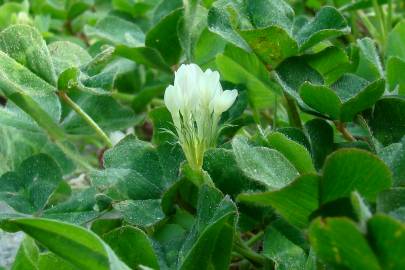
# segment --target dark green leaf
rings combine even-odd
[[[40,254],[39,259],[38,265],[40,270],[50,270],[54,269],[65,270],[79,270],[71,264],[59,257],[52,253],[49,252]]]
[[[250,47],[245,41],[234,29],[234,25],[233,25],[240,15],[238,12],[238,5],[235,1],[222,0],[214,2],[213,7],[209,10],[207,19],[209,30],[219,35],[232,44],[241,48],[249,52],[251,51]]]
[[[287,29],[291,29],[293,23],[294,11],[285,1],[279,0],[270,1],[268,0],[259,0],[255,1],[251,1],[247,2],[247,12],[252,21],[252,25],[256,28],[262,28],[267,27],[271,25],[277,25],[283,28]]]
[[[400,143],[395,143],[387,146],[381,149],[378,154],[381,157],[391,170],[393,174],[393,186],[400,186],[404,185],[405,181],[405,136]]]
[[[60,75],[58,79],[58,89],[61,91],[69,92],[74,89],[85,92],[90,94],[99,95],[106,95],[110,94],[110,93],[101,88],[97,88],[87,87],[86,86],[82,84],[81,79],[80,77],[81,73],[79,69],[75,67],[71,67],[63,71]]]
[[[244,175],[242,170],[238,166],[236,162],[235,155],[232,150],[221,148],[211,149],[207,151],[204,157],[204,164],[203,168],[208,172],[211,178],[215,184],[220,190],[226,194],[230,194],[231,196],[235,196],[244,191],[261,189],[263,186]]]
[[[239,167],[244,173],[247,176],[254,180],[267,186],[270,190],[282,188],[292,182],[294,178],[298,176],[298,172],[290,162],[279,152],[275,150],[263,147],[251,147],[243,137],[235,137],[232,142],[233,151],[234,151],[237,163]]]
[[[113,205],[114,208],[121,212],[123,216],[125,221],[131,224],[141,227],[150,227],[162,220],[165,216],[161,208],[161,201],[156,199],[151,200],[130,200],[122,201]]]
[[[124,57],[133,61],[139,64],[143,64],[166,72],[171,73],[171,70],[166,63],[161,55],[158,50],[148,47],[129,47],[122,45],[118,45],[116,48],[116,54],[119,56]]]
[[[68,200],[63,202],[44,210],[42,216],[45,218],[55,219],[79,225],[89,221],[97,217],[100,213],[93,210],[95,204],[95,200],[96,192],[94,188],[86,188],[88,189],[81,190],[74,193]]]
[[[94,27],[90,26],[86,26],[85,30],[85,34],[91,37],[96,37],[105,40],[114,44],[117,44],[134,47],[141,46],[144,44],[145,36],[141,29],[137,25],[119,17],[110,15],[105,17],[98,21]]]
[[[349,33],[350,29],[347,24],[345,19],[342,14],[340,14],[338,10],[332,7],[326,6],[321,9],[316,15],[314,19],[303,26],[296,34],[296,38],[300,47],[300,51],[303,51],[309,48],[323,40],[333,38]]]
[[[309,174],[307,175],[303,175],[294,180],[291,184],[279,190],[260,193],[244,193],[238,196],[238,200],[255,204],[266,206],[271,206],[282,216],[293,225],[301,228],[307,226],[309,222],[309,218],[313,211],[318,208],[319,194],[319,177],[316,175]]]
[[[369,108],[375,104],[383,94],[385,89],[385,81],[382,79],[373,82],[362,88],[354,95],[349,98],[351,99],[346,100],[342,106],[341,117],[340,115],[341,120],[345,122],[353,120],[357,113]],[[347,90],[352,91],[347,89],[344,94],[340,91],[336,89],[340,95],[341,99],[344,100],[344,95],[346,95]],[[354,83],[353,80],[349,80],[350,83]]]
[[[331,86],[333,88],[325,87],[327,86],[316,85],[306,82],[300,87],[300,95],[302,99],[307,105],[321,113],[325,114],[334,119],[339,119],[344,122],[351,121],[356,115],[358,113],[372,106],[381,97],[384,92],[385,84],[384,80],[378,80],[369,84],[362,79],[350,74],[345,74]]]
[[[329,47],[316,54],[308,56],[308,64],[322,75],[325,81],[325,84],[329,85],[333,83],[345,73],[349,71],[351,67],[350,61],[347,55],[344,50],[338,47]]]
[[[21,218],[8,221],[9,224],[16,226],[30,236],[54,253],[64,259],[81,269],[86,270],[100,269],[101,270],[129,270],[130,268],[120,261],[108,245],[107,245],[95,234],[81,227],[62,222],[36,218]]]
[[[183,12],[183,16],[180,20],[178,26],[178,30],[177,30],[180,43],[182,47],[185,52],[186,58],[190,61],[194,59],[194,54],[195,48],[202,31],[206,28],[207,24],[207,11],[204,7],[200,6],[198,0],[183,0],[184,11]]]
[[[33,73],[15,61],[6,54],[0,51],[0,60],[1,64],[0,73],[0,88],[6,97],[34,119],[40,127],[44,128],[53,138],[63,138],[64,134],[60,127],[55,123],[60,120],[61,110],[61,106],[59,101],[54,92],[57,89],[55,88],[38,77]],[[15,70],[19,70],[19,72],[15,72]]]
[[[200,191],[199,196],[197,210],[197,218],[196,223],[184,243],[179,253],[179,265],[178,269],[186,270],[187,269],[192,269],[198,266],[199,269],[210,269],[211,266],[215,269],[221,269],[226,270],[229,266],[232,247],[232,242],[236,217],[236,207],[232,201],[227,197],[223,198],[221,193],[213,187],[203,186]],[[222,256],[216,256],[220,251]]]
[[[405,61],[405,52],[403,51],[403,47],[405,44],[405,21],[403,20],[402,20],[395,26],[389,34],[388,37],[386,52],[386,57],[388,58],[392,56],[398,57],[399,58]]]
[[[387,96],[378,101],[375,105],[372,116],[370,120],[370,127],[372,131],[374,136],[384,145],[388,145],[394,143],[399,142],[405,134],[405,114],[403,113],[405,110],[405,98],[398,96],[399,97],[391,96]]]
[[[72,67],[79,67],[83,66],[87,64],[91,61],[91,57],[87,51],[83,48],[76,44],[68,41],[57,41],[49,44],[48,48],[54,65],[55,71],[58,76],[65,70]]]
[[[223,52],[226,44],[226,41],[220,36],[210,31],[206,28],[201,34],[199,39],[195,46],[194,57],[194,61],[196,64],[203,65],[209,64],[211,61],[215,60],[216,55]]]
[[[16,61],[23,65],[38,76],[50,84],[54,86],[56,85],[56,76],[51,57],[45,42],[42,38],[41,34],[33,27],[26,25],[14,25],[9,27],[0,33],[0,50],[7,54]]]
[[[26,237],[21,243],[15,258],[13,265],[11,269],[14,270],[37,269],[38,269],[39,251],[39,249],[32,238],[28,237]]]
[[[314,119],[309,121],[305,124],[305,128],[308,134],[310,140],[312,157],[314,161],[315,166],[318,170],[322,168],[325,159],[334,149],[334,139],[333,128],[325,120],[319,119]]]
[[[1,184],[0,199],[4,201],[19,212],[32,214],[43,210],[47,203],[49,198],[56,189],[62,180],[62,174],[58,165],[48,156],[43,154],[39,154],[26,159],[15,172],[9,172],[1,176],[0,181]]]
[[[65,155],[59,146],[50,141],[50,140],[46,134],[40,131],[38,127],[31,121],[29,121],[28,116],[23,117],[17,113],[22,113],[20,110],[16,111],[16,115],[12,114],[10,121],[16,121],[14,122],[16,128],[8,127],[8,123],[1,122],[2,126],[0,129],[0,135],[2,139],[0,142],[0,175],[8,171],[16,169],[21,163],[23,161],[33,155],[40,153],[46,154],[52,157],[61,168],[64,176],[65,175],[72,173],[76,167],[72,160]],[[65,143],[64,146],[76,152],[76,149],[69,143]],[[9,112],[0,110],[0,116],[4,112]],[[20,120],[24,125],[20,126]],[[29,124],[29,128],[24,124]]]
[[[273,260],[276,264],[275,269],[288,269],[295,270],[304,269],[306,262],[306,255],[303,249],[292,242],[287,238],[279,231],[275,228],[271,227],[266,231],[263,246],[263,254],[267,257]]]
[[[405,60],[403,60],[397,57],[390,57],[387,62],[386,67],[387,79],[389,86],[389,90],[392,91],[396,90],[400,95],[405,95],[405,77],[401,75],[404,74],[405,70]]]
[[[297,100],[298,104],[305,107],[305,105],[301,99],[299,95],[299,89],[301,85],[305,82],[309,82],[313,84],[322,85],[324,81],[321,75],[317,71],[313,69],[300,58],[299,57],[295,57],[286,60],[278,66],[276,70],[277,78],[284,91],[286,92]]]
[[[239,31],[239,33],[243,39],[247,42],[257,56],[267,65],[269,69],[273,69],[277,67],[283,60],[289,57],[296,55],[298,52],[298,46],[296,41],[291,37],[287,31],[279,26],[271,26],[267,28],[254,29],[250,30],[243,30]]]
[[[153,12],[153,20],[151,20],[155,23],[159,22],[160,20],[176,9],[182,7],[182,0],[161,0],[156,6]]]
[[[335,152],[329,156],[325,163],[321,185],[321,202],[328,202],[339,198],[347,196],[353,191],[358,191],[362,196],[371,201],[375,201],[377,194],[381,191],[390,187],[392,183],[392,173],[382,160],[381,160],[376,156],[366,151],[355,149],[343,149]]]
[[[311,244],[315,251],[318,257],[324,261],[337,266],[360,270],[364,269],[377,270],[381,269],[375,256],[372,250],[369,246],[366,240],[357,227],[352,221],[346,218],[328,218],[324,220],[319,218],[312,223],[309,229],[309,237]]]
[[[167,86],[166,84],[156,84],[158,85],[154,85],[148,86],[143,89],[133,98],[131,106],[135,111],[136,112],[141,112],[148,104],[152,99],[161,95],[165,90]],[[150,112],[149,116],[152,117],[150,116],[154,113]]]
[[[379,259],[382,269],[401,269],[405,267],[405,259],[401,255],[405,246],[405,225],[402,223],[390,217],[382,215],[377,215],[369,220],[368,227],[368,232],[370,236],[370,241],[372,246],[375,251],[379,256]]]
[[[169,111],[164,107],[159,107],[149,112],[149,117],[151,118],[153,125],[153,133],[152,142],[158,145],[162,144],[166,142],[175,142],[176,139],[175,134],[175,130],[171,115]]]
[[[113,7],[118,10],[128,13],[135,17],[144,15],[146,13],[155,6],[158,2],[157,0],[143,0],[139,1],[125,0],[113,0],[112,3]]]
[[[216,56],[216,63],[224,80],[237,84],[243,84],[247,86],[249,100],[253,107],[259,109],[266,108],[274,105],[275,93],[280,93],[279,87],[274,82],[270,80],[269,73],[264,66],[255,55],[247,53],[241,49],[233,46],[227,46],[225,52]]]
[[[159,256],[159,262],[163,269],[171,267],[176,269],[176,265],[178,261],[178,253],[183,243],[186,236],[186,230],[180,225],[175,223],[173,224],[166,224],[158,228],[156,232],[154,233],[153,237],[156,242],[155,242],[158,247],[157,255]]]
[[[275,149],[281,153],[293,164],[300,174],[307,173],[311,173],[315,172],[311,156],[307,150],[304,146],[290,139],[289,137],[278,132],[273,132],[267,136],[267,139],[269,147]]]
[[[157,49],[168,64],[171,65],[177,64],[181,55],[181,48],[178,37],[177,32],[177,26],[182,14],[182,9],[177,9],[166,16],[161,20],[147,33],[145,42],[147,46]]]
[[[357,43],[359,47],[359,63],[357,69],[356,74],[370,81],[374,81],[383,77],[383,70],[378,53],[376,47],[375,43],[372,39],[368,38],[363,38],[365,39],[358,40]]]
[[[401,187],[397,187],[399,188],[394,188],[381,192],[377,198],[377,212],[380,212],[388,214],[405,222],[405,216],[403,211],[405,208],[405,188]]]
[[[155,269],[159,269],[157,258],[153,249],[151,240],[148,237],[143,231],[135,227],[123,226],[104,234],[103,239],[114,251],[120,259],[133,269],[135,269],[140,265],[146,266]]]
[[[122,140],[113,148],[105,153],[104,158],[104,164],[105,170],[92,173],[92,182],[103,193],[115,201],[114,208],[120,211],[128,222],[142,226],[150,226],[159,221],[164,217],[160,204],[160,199],[163,194],[178,178],[178,169],[180,164],[184,159],[180,148],[169,144],[163,144],[156,148],[150,144],[136,139],[131,135]]]
[[[71,20],[75,18],[84,12],[92,6],[94,5],[94,0],[67,0],[66,2],[65,0],[65,5],[67,12],[67,18]]]
[[[315,85],[308,82],[305,82],[300,88],[299,92],[302,99],[307,105],[321,113],[333,119],[340,119],[342,103],[339,97],[333,90],[328,87],[320,85]]]

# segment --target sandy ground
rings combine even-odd
[[[8,270],[11,266],[20,243],[22,240],[24,236],[24,234],[20,232],[18,233],[12,233],[14,234],[3,232],[5,231],[0,230],[0,267],[4,267]],[[1,202],[0,203],[0,212],[7,211],[8,207]]]

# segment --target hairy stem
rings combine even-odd
[[[245,242],[245,243],[247,246],[251,246],[253,245],[263,237],[264,233],[264,231],[262,231],[258,232],[255,236],[254,234],[250,239]]]
[[[366,14],[361,10],[358,10],[357,13],[362,22],[369,32],[371,36],[377,40],[380,44],[380,48],[383,44],[382,43],[384,42],[381,35],[372,23],[368,18]]]
[[[380,45],[384,48],[382,48],[383,51],[385,47],[386,37],[386,26],[384,13],[382,11],[380,5],[379,5],[377,0],[372,0],[374,11],[378,20],[380,29],[381,38],[382,44]]]
[[[386,27],[386,33],[388,34],[390,32],[392,25],[392,13],[393,9],[392,4],[392,0],[388,0],[387,2],[388,2],[387,12]]]
[[[345,139],[352,142],[356,141],[356,140],[352,134],[347,130],[345,124],[341,122],[335,122],[335,125],[337,129],[342,135]]]
[[[302,129],[302,125],[300,117],[299,112],[297,105],[295,101],[292,97],[285,93],[284,95],[286,100],[287,108],[287,112],[289,120],[291,126],[296,127]]]
[[[266,259],[265,257],[257,253],[251,249],[250,249],[239,237],[234,240],[233,250],[242,256],[254,265],[257,266],[261,266],[265,265]]]
[[[58,93],[62,100],[78,114],[95,132],[102,140],[108,147],[113,147],[112,143],[110,139],[98,125],[89,115],[80,108],[80,106],[75,103],[65,92],[62,91],[58,92]]]
[[[359,114],[356,119],[356,123],[357,123],[363,128],[367,131],[367,141],[374,153],[376,153],[376,148],[374,143],[373,140],[372,132],[369,126],[368,125],[366,120]]]

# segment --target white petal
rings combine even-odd
[[[165,90],[164,99],[165,104],[169,111],[173,114],[179,111],[180,107],[180,101],[178,97],[178,94],[175,87],[173,85],[169,85]]]
[[[238,91],[236,90],[227,90],[216,96],[213,103],[214,109],[214,113],[218,115],[222,114],[224,112],[230,108],[235,101],[238,94]]]
[[[207,106],[214,98],[214,97],[222,92],[222,88],[220,82],[220,76],[218,72],[214,70],[214,72],[209,69],[208,69],[204,72],[202,80],[200,82],[200,92],[201,104],[203,104],[203,106]]]
[[[190,110],[194,110],[194,109],[198,103],[199,99],[199,83],[203,76],[203,72],[199,66],[195,64],[190,64],[186,65],[181,65],[179,69],[176,71],[175,76],[174,86],[178,88],[182,96],[184,101],[184,105]]]
[[[183,63],[175,73],[175,75],[174,86],[179,87],[182,91],[184,93],[188,93],[193,91],[198,85],[199,79],[202,77],[203,73],[199,66],[192,64],[184,65]]]

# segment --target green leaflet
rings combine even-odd
[[[40,155],[34,156],[24,161],[17,170],[16,172],[9,172],[1,176],[0,181],[2,183],[1,188],[1,200],[3,200],[16,210],[23,213],[32,214],[43,210],[48,202],[48,199],[56,189],[62,180],[62,174],[58,165],[49,157],[41,153]]]
[[[8,223],[25,232],[51,251],[81,269],[97,269],[122,270],[130,268],[120,261],[110,247],[103,242],[99,237],[90,231],[80,227],[66,223],[44,219],[27,218],[25,219],[17,219],[8,221]]]
[[[233,141],[232,144],[238,166],[244,173],[247,176],[258,182],[263,184],[269,188],[269,190],[282,188],[291,182],[294,178],[298,176],[298,172],[288,160],[279,152],[275,150],[262,147],[253,147],[248,144],[247,141],[240,137],[236,137]]]
[[[343,196],[347,196],[349,192],[356,190],[364,197],[371,201],[375,201],[378,192],[390,187],[392,183],[392,174],[387,166],[376,156],[363,150],[353,149],[343,149],[335,152],[327,158],[323,170],[323,176],[321,184],[321,202],[327,202],[339,198]]]
[[[325,7],[320,10],[313,19],[306,22],[297,29],[298,25],[294,25],[294,12],[289,5],[282,0],[273,1],[265,0],[249,1],[244,4],[234,1],[217,1],[209,11],[208,20],[208,25],[210,30],[220,35],[226,40],[235,45],[249,52],[252,50],[265,64],[274,69],[284,60],[308,49],[320,42],[329,39],[348,33],[350,30],[343,16],[334,7]],[[239,19],[241,23],[237,23]]]

